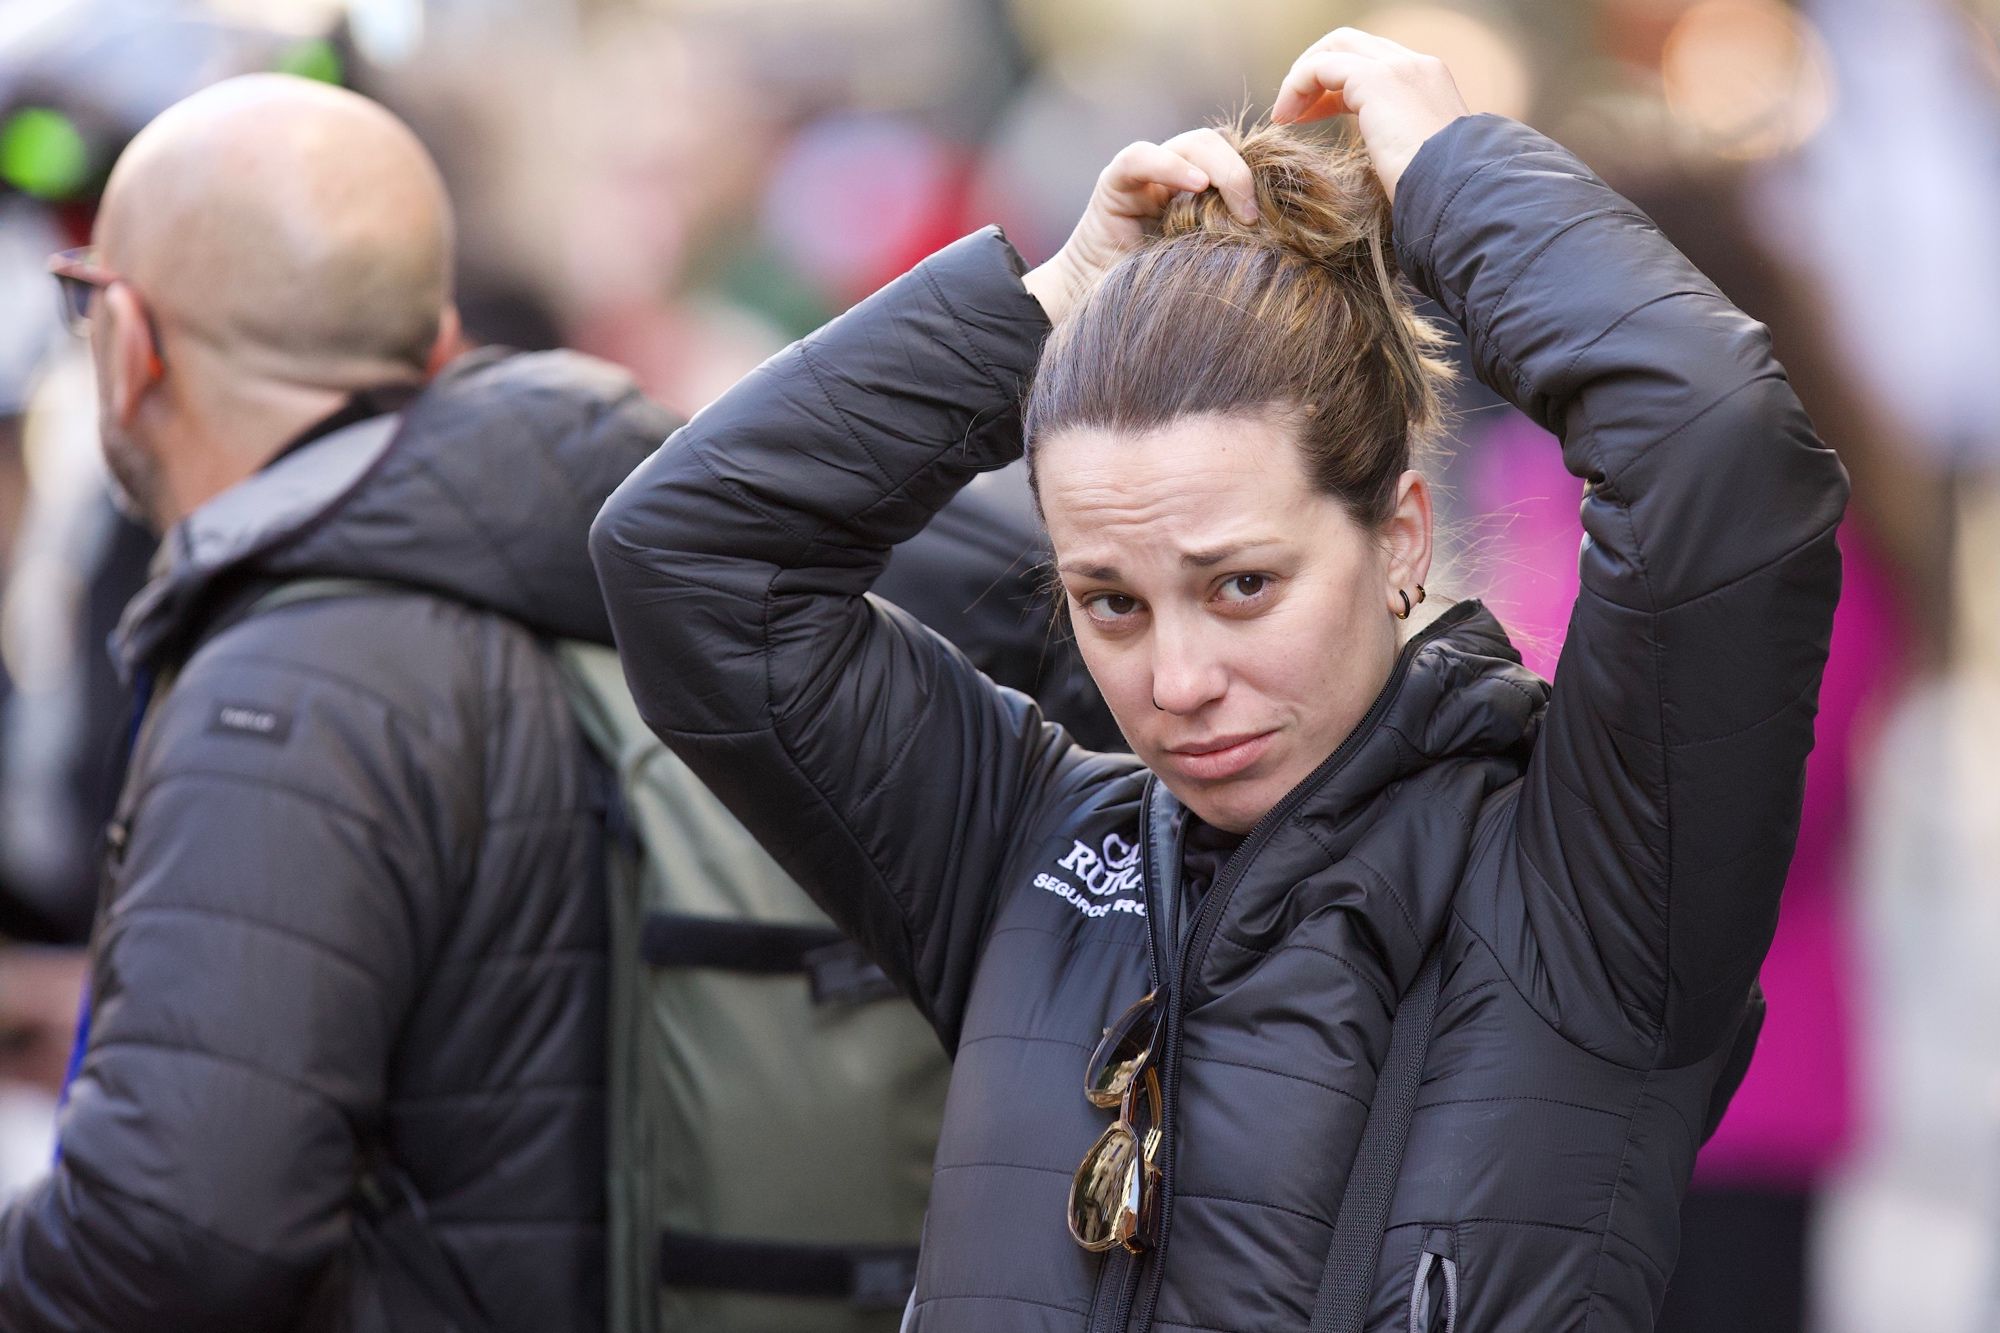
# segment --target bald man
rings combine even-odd
[[[289,78],[262,75],[218,85],[169,110],[132,142],[109,180],[92,251],[56,262],[75,312],[88,320],[106,457],[127,504],[165,535],[154,579],[126,611],[115,649],[147,707],[110,837],[83,1055],[68,1092],[54,1174],[0,1216],[0,1331],[595,1330],[603,1326],[605,927],[602,791],[545,647],[547,637],[610,640],[585,541],[603,498],[676,424],[612,369],[569,354],[460,357],[450,286],[453,219],[435,167],[405,126],[361,97]]]
[[[171,108],[137,136],[115,165],[95,229],[96,260],[116,281],[100,282],[104,318],[93,322],[105,449],[115,479],[146,518],[164,531],[212,496],[257,471],[302,426],[330,414],[356,392],[422,382],[450,355],[459,330],[449,291],[453,241],[451,212],[439,174],[413,134],[379,106],[345,91],[276,74],[228,80]],[[169,341],[175,374],[165,374]]]

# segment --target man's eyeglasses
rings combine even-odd
[[[1162,1131],[1162,1093],[1152,1057],[1159,1030],[1159,994],[1155,991],[1136,1003],[1107,1028],[1086,1069],[1085,1096],[1095,1106],[1118,1109],[1118,1119],[1100,1136],[1075,1172],[1068,1202],[1068,1225],[1075,1240],[1086,1249],[1098,1253],[1119,1244],[1136,1253],[1154,1242],[1161,1173],[1155,1162]]]
[[[99,292],[121,282],[131,288],[130,280],[98,264],[94,247],[82,247],[59,252],[49,257],[46,266],[57,282],[61,311],[68,328],[78,336],[87,336],[94,299]],[[158,374],[163,364],[163,350],[158,328],[151,310],[142,305],[153,354],[154,373]]]
[[[48,259],[47,266],[57,283],[65,322],[72,331],[80,336],[87,333],[93,300],[97,292],[121,280],[120,275],[98,265],[93,246],[57,252]]]

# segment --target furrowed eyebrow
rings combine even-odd
[[[1196,568],[1208,568],[1222,563],[1247,551],[1275,544],[1267,538],[1233,543],[1210,549],[1185,552],[1181,557],[1182,566]]]
[[[1184,552],[1179,561],[1185,567],[1203,569],[1213,567],[1249,551],[1278,544],[1275,539],[1261,538],[1227,544],[1213,548]],[[1059,573],[1090,580],[1116,583],[1123,579],[1115,566],[1076,562],[1060,563],[1057,567]]]

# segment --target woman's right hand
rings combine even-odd
[[[1393,201],[1400,178],[1426,140],[1469,111],[1448,69],[1441,60],[1354,28],[1341,28],[1327,35],[1295,60],[1274,103],[1271,120],[1278,124],[1302,124],[1349,112],[1356,117],[1361,138],[1389,198]]]
[[[1172,197],[1178,193],[1196,193],[1214,186],[1239,222],[1254,223],[1257,216],[1251,172],[1232,146],[1212,128],[1181,133],[1163,144],[1137,141],[1119,152],[1100,174],[1084,214],[1058,254],[1026,275],[1024,282],[1053,323],[1060,321],[1077,299],[1153,230]]]

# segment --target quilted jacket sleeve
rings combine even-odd
[[[421,970],[418,934],[437,917],[443,895],[405,892],[440,875],[416,822],[448,809],[407,749],[421,724],[385,714],[380,700],[270,649],[299,607],[233,630],[202,651],[161,705],[136,773],[129,842],[95,946],[93,1019],[85,1058],[60,1124],[61,1160],[49,1177],[0,1216],[0,1329],[55,1333],[154,1333],[166,1329],[263,1330],[294,1326],[348,1237],[358,1132],[380,1115],[397,1027]],[[266,654],[234,653],[248,636],[261,636]]]
[[[1567,468],[1583,481],[1581,582],[1547,718],[1501,856],[1519,885],[1485,928],[1559,1026],[1622,1057],[1673,1065],[1705,1056],[1733,1027],[1768,946],[1796,833],[1817,694],[1841,578],[1834,534],[1848,493],[1843,467],[1819,441],[1758,325],[1733,307],[1635,210],[1559,146],[1515,123],[1484,115],[1459,120],[1423,147],[1396,197],[1396,243],[1406,272],[1462,326],[1480,377],[1560,439]]]
[[[614,493],[593,527],[592,547],[629,680],[644,717],[818,901],[923,1005],[948,1046],[954,1043],[996,879],[1008,850],[1040,807],[1091,762],[1022,695],[996,687],[939,637],[868,593],[894,545],[915,534],[963,483],[1020,455],[1019,397],[1047,325],[1010,246],[991,229],[958,242],[762,367],[697,416]]]

